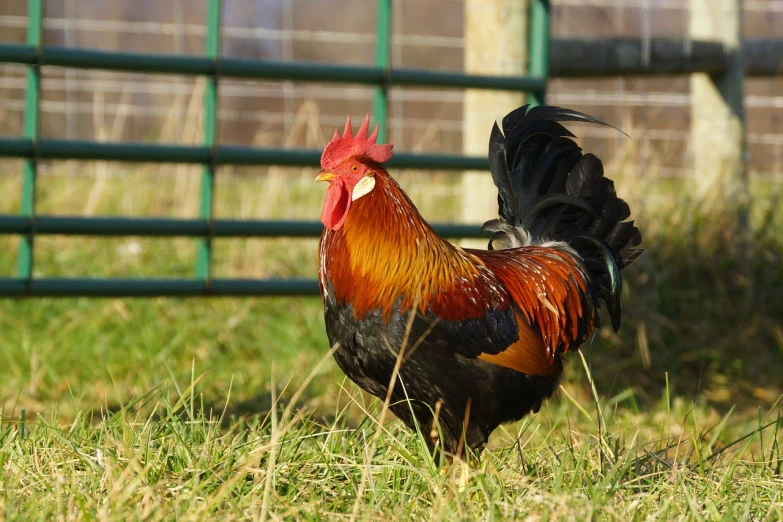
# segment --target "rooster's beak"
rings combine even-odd
[[[329,171],[321,171],[317,176],[315,179],[316,182],[329,181],[336,177],[337,176],[333,173]]]

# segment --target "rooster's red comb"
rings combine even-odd
[[[369,124],[369,113],[354,137],[352,133],[350,115],[347,119],[344,131],[341,137],[336,129],[334,135],[323,151],[321,159],[321,168],[326,169],[333,169],[349,158],[354,157],[365,158],[377,163],[383,163],[392,157],[392,144],[376,144],[378,129],[377,123],[373,132],[368,136]]]

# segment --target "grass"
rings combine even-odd
[[[461,466],[446,469],[431,460],[419,435],[407,432],[395,421],[378,422],[382,407],[346,380],[329,356],[318,299],[49,299],[0,301],[0,508],[6,519],[332,519],[678,519],[783,519],[783,491],[780,420],[783,371],[783,304],[778,295],[783,285],[783,216],[775,203],[781,188],[756,182],[752,236],[743,239],[734,229],[730,216],[683,196],[683,185],[619,177],[618,188],[636,211],[648,251],[626,274],[623,327],[617,334],[603,330],[581,353],[569,357],[563,386],[538,414],[497,431],[462,489]],[[160,167],[73,162],[42,166],[36,203],[41,214],[196,216],[199,171],[187,166]],[[196,252],[193,240],[53,238],[40,238],[36,245],[36,276],[191,276]],[[218,177],[216,213],[220,217],[314,219],[323,196],[307,169],[222,169]],[[315,240],[225,240],[216,242],[216,275],[249,277],[312,275],[315,269]],[[408,172],[401,181],[429,220],[453,220],[459,217],[459,184],[445,174],[420,182],[419,173]],[[0,236],[0,275],[15,273],[17,238]],[[0,181],[2,194],[19,194],[19,164],[6,161]],[[18,197],[0,199],[0,213],[18,212]],[[670,198],[657,208],[644,204],[652,191]],[[200,128],[194,121],[176,128]],[[613,177],[624,168],[610,165]]]
[[[626,407],[628,392],[602,402],[604,432],[599,435],[597,417],[562,393],[535,416],[502,431],[471,471],[466,487],[460,487],[461,467],[439,468],[428,455],[422,438],[405,431],[396,423],[380,425],[376,422],[377,404],[367,404],[351,385],[337,388],[332,415],[328,421],[294,399],[308,388],[271,394],[273,406],[266,415],[240,418],[228,413],[238,384],[234,382],[224,404],[210,405],[201,389],[208,388],[212,375],[191,373],[190,379],[181,381],[172,375],[157,388],[122,405],[80,411],[73,419],[64,420],[54,413],[29,425],[6,421],[0,429],[0,459],[3,486],[0,507],[10,518],[31,519],[228,519],[252,518],[317,519],[348,518],[352,513],[363,519],[549,519],[553,518],[779,520],[783,514],[779,420],[771,411],[755,420],[737,419],[733,413],[718,419],[710,408],[664,395],[652,411]]]
[[[722,219],[672,211],[644,224],[648,251],[628,275],[623,328],[616,334],[604,331],[584,350],[586,366],[575,356],[569,357],[563,386],[538,414],[498,431],[462,490],[459,465],[444,472],[427,454],[421,438],[392,421],[378,425],[380,406],[347,382],[330,358],[317,299],[106,300],[62,299],[0,301],[0,348],[2,416],[0,431],[0,512],[19,519],[193,519],[278,518],[445,519],[736,519],[775,520],[783,516],[779,420],[783,313],[774,292],[781,287],[779,216],[756,215],[750,257],[739,254]],[[89,240],[54,237],[39,245],[38,270],[46,275],[191,274],[193,257],[189,242],[135,239]],[[313,241],[236,242],[220,250],[218,270],[230,275],[311,274],[311,263],[315,253]],[[40,204],[56,209],[70,184],[54,176],[41,185]],[[121,212],[122,195],[140,187],[112,180],[99,200],[116,203],[105,211]],[[0,269],[11,274],[15,260],[15,241],[4,237]],[[175,178],[147,183],[147,194],[166,193]],[[291,196],[311,206],[307,195]]]

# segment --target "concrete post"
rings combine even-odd
[[[526,73],[527,51],[527,25],[528,0],[464,0],[465,16],[465,69],[466,73],[502,75],[522,75]],[[463,152],[468,155],[486,156],[489,136],[493,122],[524,103],[524,94],[482,90],[467,90],[464,99]],[[462,220],[469,223],[482,223],[497,216],[497,191],[488,172],[484,171],[478,172],[473,171],[464,173],[462,181]],[[469,240],[461,243],[473,247],[486,248],[486,240]]]
[[[742,57],[742,0],[691,0],[690,27],[690,37],[694,40],[708,40],[722,42],[727,52],[726,73],[714,76],[702,73],[691,74],[691,140],[696,182],[700,196],[711,198],[717,196],[724,202],[733,201],[740,210],[739,227],[747,227],[747,208],[749,197],[746,162],[744,95],[744,69]]]

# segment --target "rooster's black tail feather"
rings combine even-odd
[[[601,161],[592,154],[584,154],[573,140],[574,136],[560,122],[571,121],[608,125],[590,116],[573,110],[547,106],[530,108],[526,105],[511,112],[502,121],[502,132],[495,123],[489,141],[489,161],[491,174],[498,189],[499,219],[486,222],[483,229],[494,232],[489,244],[489,249],[501,249],[557,240],[569,243],[582,257],[591,273],[598,294],[607,304],[615,331],[620,325],[620,295],[622,287],[621,270],[640,255],[641,234],[631,221],[625,221],[630,215],[629,205],[616,195],[613,181],[605,177]]]

